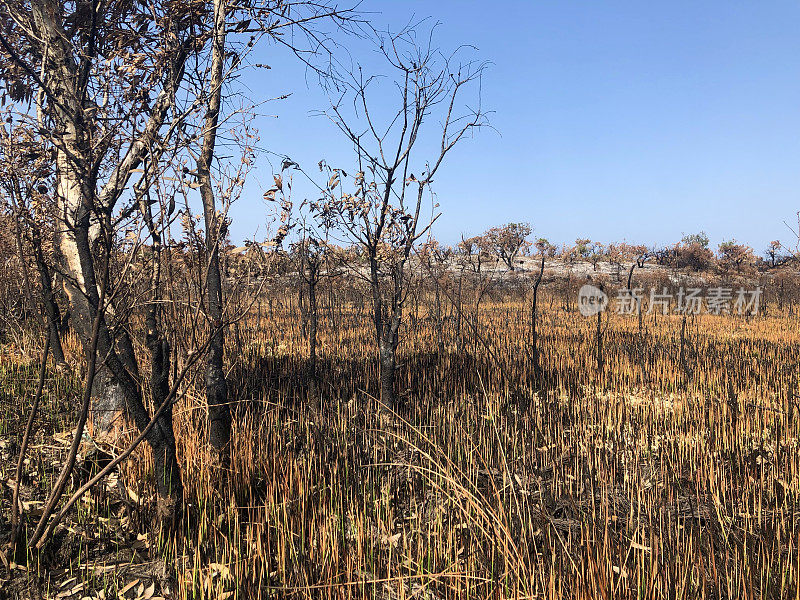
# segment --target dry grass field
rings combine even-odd
[[[0,0],[0,600],[800,600],[800,212],[797,207],[799,3],[629,3],[500,1],[491,3],[312,0]]]
[[[205,441],[207,423],[201,377],[184,386],[174,414],[187,506],[180,536],[165,538],[150,528],[154,494],[148,448],[141,446],[123,468],[87,495],[42,554],[29,551],[27,565],[10,564],[0,595],[60,598],[428,598],[794,598],[798,596],[800,459],[796,380],[800,318],[774,308],[759,317],[646,315],[642,320],[609,312],[601,317],[602,360],[598,363],[596,318],[585,319],[544,288],[538,324],[541,371],[534,370],[530,339],[530,301],[518,294],[492,294],[475,310],[465,304],[460,316],[451,307],[437,320],[430,297],[422,294],[409,304],[400,351],[401,408],[391,413],[376,400],[377,364],[370,314],[362,304],[343,300],[321,306],[319,382],[311,386],[305,367],[307,347],[291,291],[269,306],[253,307],[228,338],[229,378],[235,415],[230,470],[217,469]],[[38,431],[25,471],[21,496],[28,511],[35,514],[68,446],[80,375],[49,371]],[[0,477],[5,520],[17,441],[36,382],[36,352],[22,344],[4,349],[0,374]],[[86,437],[74,488],[91,468],[93,441]],[[66,343],[72,357],[80,357],[76,339]]]

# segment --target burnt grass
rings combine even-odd
[[[234,438],[229,469],[216,465],[205,442],[207,417],[199,371],[188,384],[174,410],[185,488],[185,512],[177,532],[167,535],[154,520],[154,491],[148,450],[144,447],[82,500],[41,552],[24,547],[0,569],[0,598],[534,598],[789,598],[798,594],[798,493],[800,486],[795,368],[800,336],[796,317],[774,312],[752,319],[706,315],[695,318],[681,342],[679,317],[648,317],[641,331],[635,318],[612,315],[603,317],[603,365],[597,366],[595,325],[545,297],[539,326],[542,369],[534,370],[528,334],[529,303],[525,297],[490,297],[473,316],[481,339],[451,318],[439,327],[425,303],[404,333],[399,376],[400,405],[390,412],[377,401],[377,368],[369,321],[358,306],[339,305],[336,328],[322,324],[317,382],[308,381],[305,342],[296,307],[288,299],[268,316],[249,316],[228,339],[229,380],[234,411]],[[67,342],[72,371],[49,370],[41,409],[20,486],[28,534],[67,451],[80,391],[80,353],[75,339]],[[0,372],[0,544],[7,542],[14,467],[36,380],[36,354],[6,351]],[[85,438],[70,491],[96,472],[103,453],[113,456],[133,435],[132,427],[113,448]]]

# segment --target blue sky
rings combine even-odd
[[[443,214],[435,228],[436,238],[448,243],[510,221],[529,221],[538,235],[560,244],[582,236],[603,242],[622,241],[659,245],[677,241],[682,234],[705,230],[715,244],[732,237],[761,251],[771,239],[791,240],[785,221],[793,222],[800,199],[800,2],[571,2],[498,0],[492,3],[454,0],[433,2],[364,0],[361,7],[378,27],[400,28],[413,16],[439,21],[435,39],[444,50],[470,43],[478,48],[475,57],[492,62],[483,80],[482,100],[494,127],[466,140],[451,154],[434,185]],[[256,122],[264,149],[293,158],[312,174],[320,158],[347,169],[354,163],[348,143],[328,121],[312,112],[328,107],[328,100],[298,62],[274,44],[262,46],[252,61],[270,64],[271,70],[248,71],[243,77],[248,97],[257,100],[291,93],[290,98],[262,105]],[[268,210],[260,195],[271,182],[270,155],[262,154],[244,195],[232,211],[234,240],[267,236]],[[351,57],[369,67],[376,60],[371,48],[345,39]],[[311,188],[297,184],[294,200],[313,194]]]

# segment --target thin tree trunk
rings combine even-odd
[[[61,315],[54,296],[50,272],[43,253],[40,232],[35,223],[30,220],[29,225],[30,239],[33,250],[34,259],[40,279],[42,304],[47,322],[49,332],[51,351],[56,365],[65,365],[65,359],[60,337]],[[23,280],[28,297],[32,297],[31,287],[24,256],[21,227],[23,219],[22,210],[22,189],[18,177],[13,177],[13,191],[10,195],[15,215],[15,231],[19,257],[22,265]]]
[[[602,374],[604,366],[602,331],[602,311],[597,313],[596,332],[596,359],[597,375],[599,378]]]
[[[40,279],[42,301],[49,331],[51,350],[56,365],[65,365],[65,357],[60,335],[61,316],[59,308],[56,302],[49,268],[45,260],[38,232],[32,231],[32,237],[34,256]]]
[[[318,313],[316,287],[317,282],[312,274],[311,278],[308,282],[308,295],[309,304],[308,308],[309,318],[308,338],[309,348],[309,373],[312,383],[316,383],[317,369],[316,365],[317,359],[316,351],[317,343]]]
[[[396,361],[395,350],[390,340],[383,339],[380,345],[380,396],[382,403],[390,409],[394,409],[396,405],[396,399],[394,385],[395,381]]]
[[[438,280],[434,280],[435,292],[436,327],[437,335],[437,347],[440,358],[444,356],[445,348],[443,326],[442,308],[440,287],[440,283]]]
[[[209,99],[206,115],[202,150],[197,161],[197,171],[204,212],[205,226],[205,238],[208,260],[206,275],[207,310],[211,323],[212,337],[207,360],[205,381],[210,423],[209,428],[209,441],[213,448],[221,453],[226,453],[230,439],[231,419],[228,403],[228,390],[224,370],[224,343],[222,278],[219,257],[219,251],[223,236],[222,225],[218,218],[210,171],[213,158],[220,110],[225,56],[226,24],[226,0],[214,0],[214,32]]]
[[[149,204],[140,206],[152,237],[152,264],[150,284],[152,291],[152,298],[147,308],[145,319],[146,334],[145,343],[150,353],[150,386],[152,401],[155,411],[165,402],[170,392],[170,346],[161,328],[161,271],[162,243],[161,236],[154,224]],[[183,489],[181,475],[178,465],[174,433],[172,403],[169,403],[157,418],[156,427],[160,432],[164,443],[154,453],[155,470],[158,478],[157,487],[159,494],[157,509],[157,516],[160,522],[170,530],[174,529],[182,512]]]
[[[541,374],[540,356],[539,354],[537,325],[538,319],[538,289],[543,277],[543,273],[545,264],[545,255],[542,253],[540,268],[539,273],[533,287],[532,311],[531,320],[531,338],[532,350],[534,373],[536,378],[540,380]]]
[[[48,521],[62,495],[68,479],[72,472],[83,436],[83,432],[88,418],[94,379],[96,375],[99,335],[101,327],[101,314],[99,310],[95,317],[90,341],[88,345],[87,366],[83,396],[73,439],[69,450],[57,479],[50,492],[36,528],[29,542],[29,546],[34,546],[42,537],[45,532]],[[105,291],[100,292],[100,302],[102,302]]]
[[[21,226],[22,217],[19,205],[15,198],[16,192],[10,195],[14,211],[15,239],[17,250],[18,259],[20,262],[24,295],[21,305],[21,314],[24,316],[27,312],[25,308],[25,298],[32,299],[33,295],[25,257],[22,237]]]

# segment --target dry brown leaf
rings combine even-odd
[[[155,590],[155,583],[153,582],[144,590],[142,596],[141,595],[142,600],[151,600],[154,594]]]
[[[129,591],[135,586],[140,583],[140,579],[135,579],[124,586],[119,592],[120,596],[124,595]]]

